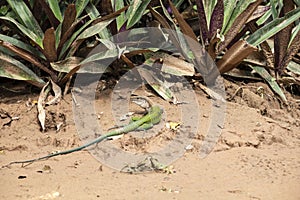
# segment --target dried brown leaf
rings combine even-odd
[[[133,64],[133,63],[126,55],[122,54],[121,54],[120,58],[132,69],[136,66]]]
[[[155,10],[150,6],[148,6],[149,9],[151,13],[162,26],[164,28],[168,30],[169,30],[173,30],[172,28],[167,21],[160,13]],[[169,35],[170,39],[177,49],[181,50],[181,45],[179,43],[177,36],[171,31],[169,33]]]
[[[42,8],[50,22],[51,25],[56,29],[60,23],[58,19],[57,19],[49,6],[46,2],[45,0],[38,0],[40,1],[35,1],[37,5],[37,7],[36,5],[37,12],[41,12],[39,5],[41,5]]]
[[[220,44],[218,48],[218,52],[220,52],[226,48],[228,44],[232,41],[239,32],[244,25],[245,25],[247,21],[251,16],[256,9],[262,2],[264,0],[257,0],[257,1],[249,5],[246,10],[237,17],[227,33],[225,35],[225,41]]]
[[[246,70],[235,68],[233,69],[228,72],[224,73],[227,77],[228,76],[236,78],[243,79],[243,80],[246,79],[251,80],[260,81],[263,79],[254,75],[256,74],[251,73],[251,71],[247,70]]]
[[[100,18],[98,18],[92,23],[93,25],[98,23],[102,21],[109,20],[117,17],[123,12],[127,10],[129,6],[127,6],[123,7],[124,8],[118,10],[115,12],[104,16]]]
[[[59,103],[62,97],[62,91],[60,87],[54,82],[51,79],[50,82],[51,80],[52,89],[54,93],[54,95],[55,95],[53,99],[52,99],[47,102],[46,101],[46,105],[51,105]]]
[[[35,1],[31,7],[30,4],[29,5],[27,4],[30,3],[25,1],[25,3],[29,9],[30,8],[32,7],[32,13],[33,15],[36,20],[36,21],[40,21],[42,20],[44,15],[46,15],[44,14],[46,13],[41,10],[42,4],[40,1]]]
[[[283,29],[275,35],[274,40],[274,63],[275,71],[280,73],[281,74],[283,70],[283,64],[282,66],[283,59],[288,60],[290,59],[288,58],[284,58],[288,55],[286,55],[289,43],[289,39],[290,40],[293,27],[293,23]],[[285,14],[286,13],[294,9],[294,4],[293,0],[285,0],[285,2],[283,5],[283,7],[280,14],[280,17],[284,16]]]
[[[262,52],[260,51],[255,51],[251,53],[248,57],[243,60],[243,62],[253,65],[265,67],[267,66],[267,62]]]
[[[200,73],[204,76],[206,76],[210,70],[207,66],[207,62],[210,62],[209,59],[206,59],[207,55],[204,48],[199,43],[195,34],[192,29],[183,18],[171,1],[169,0],[169,3],[173,13],[180,27],[182,32],[189,37],[185,37],[186,41],[192,52],[195,58],[193,61],[196,67],[197,64],[197,67]]]
[[[75,21],[69,28],[62,37],[59,42],[59,44],[57,49],[57,53],[58,55],[61,51],[63,47],[63,46],[65,43],[70,37],[73,33],[79,23],[81,23],[81,21],[79,20],[77,21]],[[86,19],[84,18],[89,16],[87,16],[86,16],[81,19],[84,20]]]
[[[217,34],[217,30],[221,30],[222,28],[224,16],[224,2],[219,0],[216,5],[213,11],[210,22],[209,33],[209,40],[214,36]]]
[[[221,74],[222,73],[229,71],[237,66],[240,62],[254,51],[258,50],[257,49],[256,47],[249,44],[245,41],[243,40],[241,40],[239,41],[233,45],[217,63],[218,68]]]
[[[76,17],[76,11],[75,4],[69,4],[67,8],[64,13],[64,18],[62,23],[61,38],[63,38],[66,33],[73,23],[75,21]]]
[[[168,22],[167,22],[166,18],[161,15],[160,13],[155,10],[150,6],[148,6],[149,9],[151,13],[162,26],[163,27],[168,29],[172,29]]]
[[[65,84],[76,72],[80,69],[81,65],[79,65],[75,67],[61,79],[59,83],[61,84]]]
[[[251,16],[247,21],[246,23],[247,23],[253,20],[257,19],[266,13],[270,8],[270,6],[259,5],[252,15]]]
[[[207,48],[207,50],[209,54],[212,58],[213,59],[215,59],[217,55],[216,54],[217,48],[216,50],[217,46],[217,45],[221,40],[219,32],[219,28],[216,33],[212,37],[209,44]]]
[[[44,130],[45,132],[45,126],[46,114],[44,106],[45,106],[45,101],[48,95],[49,90],[47,89],[49,85],[50,81],[47,82],[47,83],[42,89],[39,96],[37,105],[38,113],[38,118],[43,132]]]
[[[190,26],[189,25],[184,19],[177,9],[171,1],[172,0],[168,0],[169,2],[169,4],[176,19],[180,27],[182,32],[186,35],[193,39],[193,40],[198,41],[197,38],[197,37]]]
[[[283,70],[284,70],[292,59],[300,49],[300,32],[298,32],[298,33],[293,40],[292,43],[289,48],[281,63],[280,69]],[[279,72],[281,72],[280,70]]]
[[[167,101],[171,102],[175,96],[169,88],[165,86],[163,82],[157,78],[156,77],[151,71],[143,69],[144,68],[139,68],[138,71],[141,76],[161,97]]]
[[[44,50],[43,51],[44,54],[48,60],[48,61],[53,62],[57,60],[57,55],[55,45],[55,31],[53,27],[48,29],[47,29],[44,36],[43,43]]]
[[[200,88],[201,89],[211,98],[215,100],[221,101],[222,102],[226,102],[226,100],[218,93],[214,91],[208,87],[205,86],[201,84],[198,84],[198,85]]]
[[[193,76],[195,72],[194,69],[194,65],[183,60],[179,58],[167,54],[163,56],[163,62],[162,66],[161,71],[178,76]]]
[[[202,0],[196,0],[197,10],[198,11],[199,23],[201,38],[202,38],[204,43],[203,46],[207,41],[208,43],[208,26],[206,17],[204,7]]]

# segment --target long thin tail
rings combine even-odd
[[[98,143],[102,141],[108,137],[107,135],[104,135],[92,141],[81,146],[77,147],[67,150],[50,154],[45,156],[34,159],[27,160],[21,161],[15,161],[8,164],[9,165],[15,164],[19,164],[32,163],[41,160],[48,159],[55,156],[68,154],[74,152],[79,151],[94,144]]]

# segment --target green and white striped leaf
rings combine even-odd
[[[94,20],[90,20],[87,22],[79,29],[74,33],[73,34],[69,40],[65,43],[59,56],[59,59],[61,59],[62,55],[68,50],[72,43],[82,31],[86,29],[86,27],[90,25]]]
[[[78,18],[86,7],[89,2],[89,0],[76,0],[75,6],[76,8],[76,18]]]
[[[283,1],[281,0],[270,0],[271,10],[270,8],[272,15],[273,19],[275,19],[279,17],[279,14],[283,6]]]
[[[51,10],[56,18],[61,22],[63,21],[63,19],[61,11],[59,5],[59,1],[55,0],[47,0],[48,3]]]
[[[259,29],[258,30],[248,37],[246,41],[250,44],[254,46],[256,46],[263,42],[277,33],[295,21],[300,18],[300,7],[297,8],[289,12],[283,17],[275,19],[271,22]]]
[[[10,17],[0,16],[0,19],[2,19],[10,22],[16,25],[19,30],[33,41],[42,48],[43,48],[43,42],[42,44],[43,38],[44,37],[41,37],[35,34],[34,29],[29,29],[24,26],[18,22],[14,19]]]
[[[90,3],[86,6],[85,10],[92,20],[96,19],[100,14],[97,9],[94,5]],[[100,32],[98,33],[100,34],[98,34],[100,38],[105,39],[110,38],[111,36],[111,35],[108,29],[106,28],[105,28]]]
[[[176,8],[179,9],[179,8],[184,1],[185,0],[173,0],[173,3]]]
[[[143,15],[145,10],[150,2],[150,0],[143,0],[145,1],[137,0],[132,0],[128,9],[126,13],[126,18],[128,19],[126,28],[128,29],[135,25],[141,18]]]
[[[288,48],[289,48],[293,41],[295,37],[296,37],[300,30],[300,24],[298,21],[297,24],[292,31],[292,32],[288,46]]]
[[[115,18],[110,18],[112,19],[102,21],[86,29],[78,36],[77,40],[84,39],[88,38],[95,35],[99,33],[109,25]]]
[[[293,61],[290,61],[287,67],[288,70],[298,75],[300,75],[300,64],[297,63]]]
[[[13,52],[12,52],[6,48],[2,46],[0,46],[0,52],[3,52],[5,54],[13,57],[17,55]]]
[[[207,24],[210,24],[212,13],[217,3],[217,0],[204,0],[204,5],[205,13],[207,21]]]
[[[222,33],[226,32],[225,31],[225,29],[230,19],[236,4],[236,1],[238,0],[224,0],[224,14]]]
[[[78,66],[79,66],[79,64],[83,59],[79,57],[69,57],[66,59],[61,61],[55,62],[50,63],[51,67],[55,70],[59,72],[68,73],[73,69]]]
[[[15,46],[25,50],[40,58],[45,59],[45,57],[41,52],[29,45],[25,43],[20,40],[16,39],[12,37],[1,34],[0,35],[0,40],[5,41]]]
[[[285,102],[287,102],[287,100],[279,85],[277,83],[275,78],[271,76],[268,72],[264,67],[255,66],[247,65],[255,71],[263,78],[267,81],[272,90],[279,95],[281,99]]]
[[[120,29],[124,24],[126,20],[126,16],[124,12],[123,12],[116,18],[117,28],[118,32]],[[124,7],[124,4],[123,0],[118,0],[120,1],[116,1],[114,6],[114,10],[116,11]],[[113,1],[115,0],[111,0]]]
[[[245,11],[250,4],[256,1],[257,0],[238,0],[240,1],[228,2],[230,5],[230,6],[234,7],[234,10],[232,11],[232,8],[228,8],[228,7],[225,3],[224,5],[224,22],[225,20],[227,21],[226,26],[223,22],[222,34],[226,34],[228,30],[229,30],[236,19],[239,15]],[[232,12],[233,13],[231,14],[228,12]],[[234,5],[231,4],[235,3],[234,4]],[[226,16],[225,15],[226,12]],[[229,17],[230,15],[230,19]],[[228,9],[230,10],[227,10]],[[226,17],[226,20],[225,18]]]
[[[62,23],[60,23],[56,29],[55,32],[55,47],[57,48],[59,44],[61,37],[61,31]]]
[[[257,25],[260,26],[266,22],[270,17],[272,14],[272,12],[270,8],[264,15],[259,18],[256,22]]]
[[[1,60],[0,67],[0,76],[2,77],[11,78],[9,79],[22,80],[29,81],[33,84],[39,87],[43,86],[46,83],[40,78],[39,78],[36,74],[23,64],[17,60],[1,52],[0,53],[0,62]]]
[[[41,28],[33,15],[30,10],[27,6],[24,1],[16,0],[7,0],[7,1],[15,13],[15,14],[19,16],[19,18],[23,21],[19,23],[21,23],[27,28],[30,30],[33,30],[35,33],[39,38],[43,38],[43,32]]]
[[[116,49],[112,49],[104,51],[97,53],[94,54],[88,57],[81,62],[80,65],[89,64],[94,62],[99,61],[110,58],[114,58],[116,59],[118,56],[118,52],[119,54],[117,47]],[[115,59],[111,59],[113,60]]]

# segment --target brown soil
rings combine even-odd
[[[38,99],[38,94],[23,94],[6,90],[9,85],[4,85],[6,89],[1,88],[0,99],[0,166],[1,185],[0,190],[0,199],[230,199],[281,200],[286,199],[293,200],[300,199],[300,119],[299,102],[288,95],[290,102],[288,106],[284,105],[275,97],[265,84],[256,83],[240,85],[226,82],[227,97],[229,101],[227,105],[225,124],[222,128],[222,134],[213,152],[204,159],[200,159],[199,152],[210,118],[209,109],[210,101],[201,90],[196,89],[197,98],[202,112],[200,120],[203,124],[192,143],[193,148],[189,150],[170,167],[173,173],[155,172],[134,174],[122,173],[106,166],[98,161],[87,151],[82,151],[37,162],[24,167],[19,164],[6,166],[10,161],[29,159],[45,155],[54,151],[68,149],[81,144],[74,125],[72,109],[72,97],[69,93],[59,105],[47,107],[47,132],[41,133],[37,118],[37,110],[35,105],[31,109],[28,103]],[[163,134],[171,134],[164,128],[158,139],[151,142],[145,141],[141,138],[135,139],[128,135],[113,142],[120,144],[121,148],[133,151],[143,151],[154,143],[170,139]],[[96,102],[99,112],[103,112],[99,120],[105,130],[112,126],[111,105],[110,106],[111,90],[107,89],[100,92]],[[163,105],[166,111],[175,110],[175,106],[164,102],[158,97],[152,96],[152,101]],[[164,119],[162,123],[177,120],[168,115],[169,119]],[[260,85],[264,88],[263,94],[257,90]],[[60,132],[55,130],[60,123]],[[19,90],[12,86],[10,89]]]

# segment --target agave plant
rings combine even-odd
[[[272,55],[268,57],[272,60],[268,63],[271,68],[274,68],[276,73],[282,75],[283,71],[291,60],[293,56],[297,53],[300,48],[300,31],[299,18],[298,20],[279,31],[274,37],[274,54],[270,51],[271,47],[267,44],[261,46],[266,55]],[[273,20],[286,15],[296,7],[300,7],[300,1],[286,0],[288,1],[281,1],[275,2],[271,4],[271,8],[257,23],[258,26],[265,22],[267,16],[273,17]],[[257,27],[252,27],[255,29]]]
[[[288,1],[286,2],[278,1],[275,5],[273,1],[264,3],[262,0],[253,0],[249,1],[241,0],[215,0],[211,1],[203,0],[195,0],[199,23],[198,28],[200,32],[200,42],[217,64],[218,70],[221,74],[225,73],[235,68],[251,54],[254,52],[264,48],[267,40],[274,36],[279,39],[275,40],[275,53],[265,59],[275,61],[275,68],[278,72],[286,67],[292,57],[299,49],[299,22],[300,14],[299,1]],[[170,0],[167,7],[162,14],[158,12],[154,9],[150,8],[151,12],[164,28],[171,28],[169,22],[173,23],[173,27],[177,27],[167,11],[169,7],[178,23],[180,29],[183,33],[198,42],[195,32],[185,20]],[[256,71],[268,82],[273,90],[286,102],[286,99],[276,81],[263,66],[257,66],[249,65]],[[210,71],[208,62],[206,65],[202,63],[201,73],[208,76],[207,80],[215,80],[219,73],[215,71]],[[194,56],[194,60],[186,54],[185,58],[196,65],[201,66],[201,62],[197,56],[201,50],[194,47],[187,41]],[[177,40],[172,42],[178,42],[178,37],[174,35],[173,40]],[[268,18],[269,22],[265,22]],[[161,6],[164,6],[161,1]]]
[[[55,1],[34,1],[33,5],[28,2],[7,0],[8,6],[10,9],[4,16],[0,16],[0,20],[10,27],[12,31],[7,34],[0,34],[0,44],[1,48],[0,57],[2,64],[0,67],[0,76],[21,80],[25,80],[41,88],[45,83],[41,77],[35,74],[36,68],[42,71],[45,76],[49,76],[55,83],[62,84],[77,71],[80,70],[79,64],[83,59],[78,52],[84,49],[88,52],[88,47],[95,43],[96,40],[89,40],[91,37],[96,35],[101,38],[109,38],[110,34],[107,28],[115,18],[128,7],[125,7],[118,11],[106,16],[101,16],[93,3],[88,0],[83,1],[79,0],[72,4],[63,5],[63,2]],[[71,65],[62,65],[56,64],[67,60]],[[41,15],[41,11],[46,14],[46,18]],[[25,62],[20,62],[17,58],[22,58]]]
[[[103,43],[114,34],[120,31],[131,28],[136,25],[144,14],[150,0],[144,1],[131,0],[131,1],[101,1],[78,0],[73,4],[66,1],[51,0],[33,1],[19,1],[7,0],[7,4],[3,7],[0,18],[6,24],[1,27],[7,26],[14,31],[7,34],[0,34],[0,59],[5,62],[0,67],[0,76],[21,80],[25,80],[41,88],[45,83],[42,79],[33,72],[32,68],[37,68],[42,71],[45,76],[49,76],[53,82],[62,86],[74,73],[88,72],[95,73],[103,73],[105,69],[100,67],[96,69],[82,69],[81,64],[87,62],[82,58],[87,55],[91,48],[97,45],[99,41]],[[107,54],[96,58],[99,60],[104,59]],[[17,61],[17,57],[22,58],[25,62]],[[106,13],[106,16],[101,16],[100,13]],[[112,23],[116,18],[116,24]],[[27,64],[32,65],[30,68]]]
[[[299,48],[299,25],[300,9],[298,0],[278,1],[263,2],[263,0],[215,0],[211,1],[205,0],[195,0],[195,5],[191,3],[192,10],[198,14],[197,19],[198,23],[197,27],[199,34],[198,38],[193,29],[179,11],[185,8],[187,3],[181,0],[155,1],[148,0],[144,1],[135,0],[125,1],[104,1],[76,0],[74,4],[63,1],[44,0],[40,1],[18,1],[8,0],[0,10],[0,20],[5,23],[1,24],[0,45],[0,59],[2,63],[0,67],[0,76],[26,81],[39,87],[45,86],[44,77],[50,77],[52,84],[63,86],[74,73],[88,72],[93,73],[103,73],[106,68],[81,68],[83,64],[96,60],[104,59],[110,56],[116,56],[120,53],[111,48],[108,38],[117,33],[139,26],[143,26],[143,15],[149,20],[156,19],[162,28],[173,29],[186,35],[193,40],[200,43],[208,52],[217,64],[219,72],[211,71],[210,63],[204,63],[200,58],[203,49],[193,45],[192,41],[179,34],[170,34],[169,38],[186,60],[195,66],[199,66],[200,72],[208,80],[214,80],[219,73],[226,73],[236,67],[255,51],[262,50],[269,64],[268,69],[261,66],[249,65],[262,76],[281,97],[285,102],[286,99],[275,80],[270,74],[270,69],[275,69],[276,73],[282,74],[282,72]],[[96,55],[92,58],[84,58],[92,47],[96,46],[101,41],[109,50],[105,53]],[[271,52],[266,41],[275,35],[275,54]],[[192,76],[194,72],[189,64],[185,64],[185,71],[177,74]],[[121,58],[130,66],[135,66],[122,52]],[[174,57],[168,57],[168,62],[175,59],[179,63]],[[176,68],[176,64],[172,63],[170,65]],[[145,57],[149,56],[144,52]]]
[[[133,0],[128,3],[121,1],[104,1],[76,0],[74,4],[67,1],[50,0],[32,1],[20,1],[8,0],[0,10],[1,29],[0,34],[0,76],[18,80],[24,80],[38,87],[42,88],[38,103],[39,119],[43,130],[45,130],[45,101],[51,88],[56,96],[52,101],[46,103],[49,104],[55,103],[60,99],[61,93],[61,89],[70,78],[76,73],[103,73],[106,67],[81,67],[85,64],[92,61],[104,59],[119,54],[113,48],[111,56],[109,50],[105,53],[94,56],[94,58],[85,58],[92,48],[96,46],[99,42],[105,44],[109,43],[109,38],[123,27],[128,30],[138,23],[150,1],[139,1]],[[116,19],[116,24],[111,23]],[[46,83],[44,80],[51,79]]]

